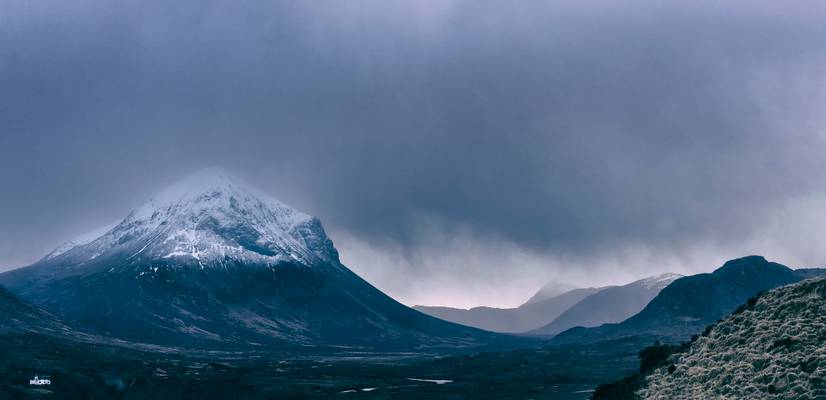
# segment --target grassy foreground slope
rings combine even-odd
[[[648,375],[636,395],[646,399],[713,398],[773,398],[818,399],[826,398],[826,280],[818,279],[784,287],[763,294],[708,330],[706,334],[699,337],[683,352],[674,354],[665,364]]]

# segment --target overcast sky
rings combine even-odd
[[[405,304],[517,306],[550,279],[583,286],[621,283],[655,273],[709,271],[731,258],[757,253],[790,266],[826,265],[826,10],[817,2],[651,1],[620,2],[350,1],[7,1],[0,4],[0,271],[29,264],[66,239],[119,219],[162,187],[197,169],[221,165],[285,202],[321,218],[349,267]]]

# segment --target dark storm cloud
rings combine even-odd
[[[700,241],[744,241],[772,211],[792,198],[820,192],[823,187],[823,101],[826,31],[824,10],[806,3],[714,2],[608,2],[585,5],[563,2],[96,2],[10,1],[0,7],[0,267],[8,268],[37,257],[68,234],[113,221],[159,186],[203,165],[223,165],[293,205],[318,215],[338,232],[404,253],[420,251],[433,232],[467,234],[479,241],[506,241],[527,252],[577,258],[641,243],[664,252]]]

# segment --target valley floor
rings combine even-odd
[[[235,356],[228,354],[209,356],[187,356],[176,353],[144,352],[121,347],[85,344],[32,334],[0,336],[0,387],[0,398],[35,399],[93,398],[98,399],[168,399],[187,398],[210,399],[248,399],[267,398],[290,399],[338,398],[345,399],[588,399],[594,386],[633,373],[638,367],[637,352],[642,344],[636,340],[620,341],[585,347],[553,347],[447,356],[390,354],[385,357],[374,355],[364,358],[340,354],[320,355],[298,359],[269,354]],[[51,376],[52,384],[44,389],[32,389],[27,380],[35,374],[45,374]]]

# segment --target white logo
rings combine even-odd
[[[51,381],[49,377],[45,376],[40,376],[36,375],[31,379],[29,380],[29,384],[32,385],[40,386],[45,385],[50,385]]]

